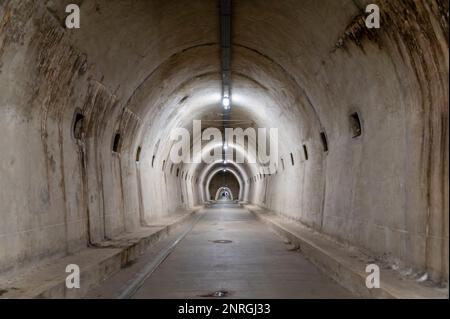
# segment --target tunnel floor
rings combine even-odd
[[[251,213],[238,205],[221,202],[202,211],[200,219],[175,248],[172,252],[147,279],[133,297],[137,299],[196,298],[213,298],[217,297],[244,298],[296,299],[305,298],[353,298],[352,294],[323,274],[300,253],[272,232]],[[89,297],[103,298],[105,292],[123,287],[124,278],[120,279],[120,275],[109,283],[107,287],[101,287]],[[132,273],[132,268],[124,271]]]

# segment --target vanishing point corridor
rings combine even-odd
[[[238,299],[352,299],[351,303],[369,299],[449,299],[449,0],[0,0],[0,299],[101,299],[147,299],[150,310],[153,299],[198,299],[205,302]]]
[[[133,293],[132,298],[212,298],[220,296],[233,298],[282,299],[311,298],[353,298],[352,294],[321,273],[298,252],[298,248],[289,244],[268,230],[266,226],[256,219],[252,213],[236,204],[222,202],[200,211],[200,219],[196,220],[194,226],[174,250],[150,276],[141,284],[139,289]],[[121,274],[106,282],[88,297],[97,298],[116,298],[127,283]]]

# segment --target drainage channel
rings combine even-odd
[[[168,246],[160,251],[154,259],[149,263],[140,271],[137,274],[125,287],[118,297],[117,299],[128,299],[132,298],[135,293],[142,287],[145,282],[164,261],[173,251],[176,247],[192,230],[198,223],[205,213],[200,213],[197,217],[186,230],[182,233]]]

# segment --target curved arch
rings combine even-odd
[[[221,167],[232,169],[241,179],[243,200],[282,214],[340,242],[381,255],[387,252],[409,267],[428,273],[433,280],[448,279],[448,168],[448,7],[443,0],[413,1],[380,1],[383,17],[396,28],[369,31],[361,24],[366,0],[314,1],[233,1],[232,64],[232,107],[228,115],[221,104],[222,93],[220,27],[216,0],[179,0],[83,1],[83,28],[76,32],[65,32],[58,23],[64,12],[64,1],[0,0],[0,30],[12,33],[1,43],[0,102],[0,127],[5,127],[0,139],[6,151],[0,153],[2,182],[0,213],[8,232],[0,250],[11,252],[0,261],[0,271],[14,269],[17,263],[29,263],[45,256],[59,256],[138,229],[151,221],[201,204],[212,172]],[[222,129],[230,122],[243,128],[280,127],[280,153],[285,160],[276,174],[268,175],[263,164],[223,162],[171,164],[168,158],[172,145],[169,137],[172,129],[182,127],[192,133],[195,119],[214,122],[211,126]],[[84,117],[81,139],[73,143],[73,114],[78,107]],[[351,118],[357,112],[363,134],[356,139],[351,137]],[[244,155],[242,145],[229,144],[233,151]],[[115,133],[120,134],[116,148],[110,146]],[[37,240],[40,244],[30,249],[26,243]],[[190,150],[194,157],[200,156],[202,151]],[[321,133],[327,138],[325,148],[321,141]],[[205,147],[220,150],[222,144]],[[405,21],[404,12],[412,12]],[[155,141],[161,141],[156,153]],[[259,142],[252,137],[252,146]]]
[[[209,189],[211,181],[215,175],[216,175],[220,172],[225,170],[219,167],[215,169],[210,173],[209,173],[204,189],[203,193],[205,193],[205,197],[208,201],[211,197],[210,191]],[[238,181],[240,189],[239,190],[239,194],[238,199],[241,200],[244,198],[244,190],[245,184],[243,180],[240,175],[236,172],[236,170],[229,168],[224,169],[229,172],[233,174]]]
[[[223,163],[220,159],[214,163],[212,163],[203,168],[199,176],[199,180],[198,189],[200,193],[203,197],[203,201],[206,201],[208,197],[205,188],[206,182],[211,170],[213,170],[217,167],[219,167],[219,170],[223,170]],[[232,168],[236,171],[237,175],[241,177],[243,184],[243,189],[242,200],[247,201],[249,197],[249,185],[247,181],[251,175],[244,169],[243,165],[239,165],[233,162],[229,162],[227,168]]]
[[[221,199],[224,198],[227,200],[231,200],[232,201],[234,200],[233,195],[233,194],[230,188],[226,187],[222,187],[217,190],[215,198],[216,201]]]

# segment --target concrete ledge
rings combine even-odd
[[[47,298],[57,299],[70,298],[81,298],[89,291],[121,269],[129,265],[155,243],[163,239],[175,228],[189,221],[198,209],[191,211],[177,214],[171,217],[161,219],[137,232],[124,235],[114,239],[83,250],[72,255],[50,261],[19,275],[7,278],[0,278],[0,299],[24,299]],[[67,275],[65,269],[68,264],[75,264],[80,267],[81,289],[67,289],[65,282]]]
[[[260,208],[260,207],[247,205],[245,207],[278,234],[299,248],[302,253],[321,270],[340,284],[356,294],[364,298],[384,298],[407,299],[448,299],[449,295],[448,288],[442,288],[436,287],[428,283],[422,283],[409,279],[401,277],[399,273],[391,269],[380,267],[380,289],[367,289],[365,283],[368,274],[365,271],[367,264],[377,263],[371,257],[358,250],[343,246],[326,238],[322,235],[314,232],[299,223],[289,220],[274,213]]]

